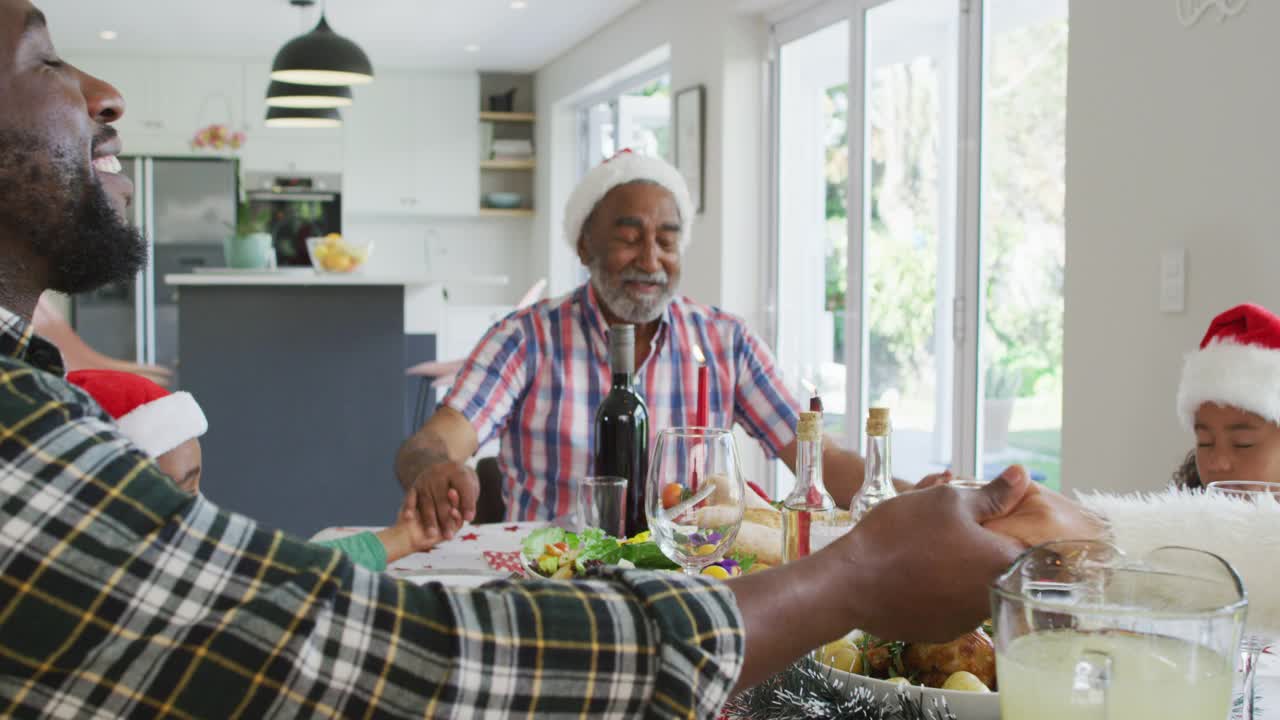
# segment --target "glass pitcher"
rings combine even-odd
[[[1184,548],[1161,548],[1134,562],[1115,547],[1101,542],[1057,542],[1031,549],[998,579],[992,591],[998,681],[1003,720],[1220,720],[1227,717],[1232,697],[1234,661],[1244,622],[1247,601],[1241,580],[1232,567],[1216,555]]]

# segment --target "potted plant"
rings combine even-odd
[[[237,209],[237,221],[232,236],[227,239],[225,246],[226,261],[229,267],[247,269],[275,268],[276,263],[275,251],[272,236],[269,230],[270,212],[268,208],[253,209],[247,202],[241,202]]]
[[[1016,398],[1022,386],[1022,372],[1004,359],[988,363],[984,378],[984,406],[983,410],[984,428],[983,453],[1000,452],[1008,448],[1009,431]]]

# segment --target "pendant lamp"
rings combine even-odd
[[[295,108],[330,108],[347,107],[353,104],[351,89],[345,86],[328,86],[302,85],[277,81],[272,81],[267,91],[266,104],[270,107]]]
[[[293,108],[269,107],[266,115],[265,126],[275,128],[336,128],[342,125],[341,116],[337,109]]]
[[[365,84],[373,82],[373,68],[367,55],[356,43],[332,31],[323,12],[319,24],[310,32],[294,38],[281,47],[274,59],[270,77],[274,80],[305,85],[338,86]]]

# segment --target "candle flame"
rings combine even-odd
[[[817,387],[811,382],[805,378],[801,378],[800,382],[802,386],[807,392],[808,394],[812,396],[817,394]]]
[[[697,363],[701,365],[706,363],[705,357],[699,345],[695,343],[692,346],[692,353]]]

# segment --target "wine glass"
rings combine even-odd
[[[1209,495],[1237,498],[1254,502],[1280,502],[1280,484],[1254,481],[1216,481],[1208,484],[1206,490]],[[1241,717],[1245,720],[1252,720],[1256,717],[1254,706],[1256,671],[1262,649],[1266,643],[1265,639],[1254,633],[1246,632],[1242,654],[1244,659],[1242,689],[1242,708]]]
[[[722,559],[735,540],[744,516],[744,487],[733,435],[729,430],[708,428],[670,428],[659,433],[650,463],[645,491],[645,508],[650,531],[663,553],[688,574],[698,574],[705,567]]]

